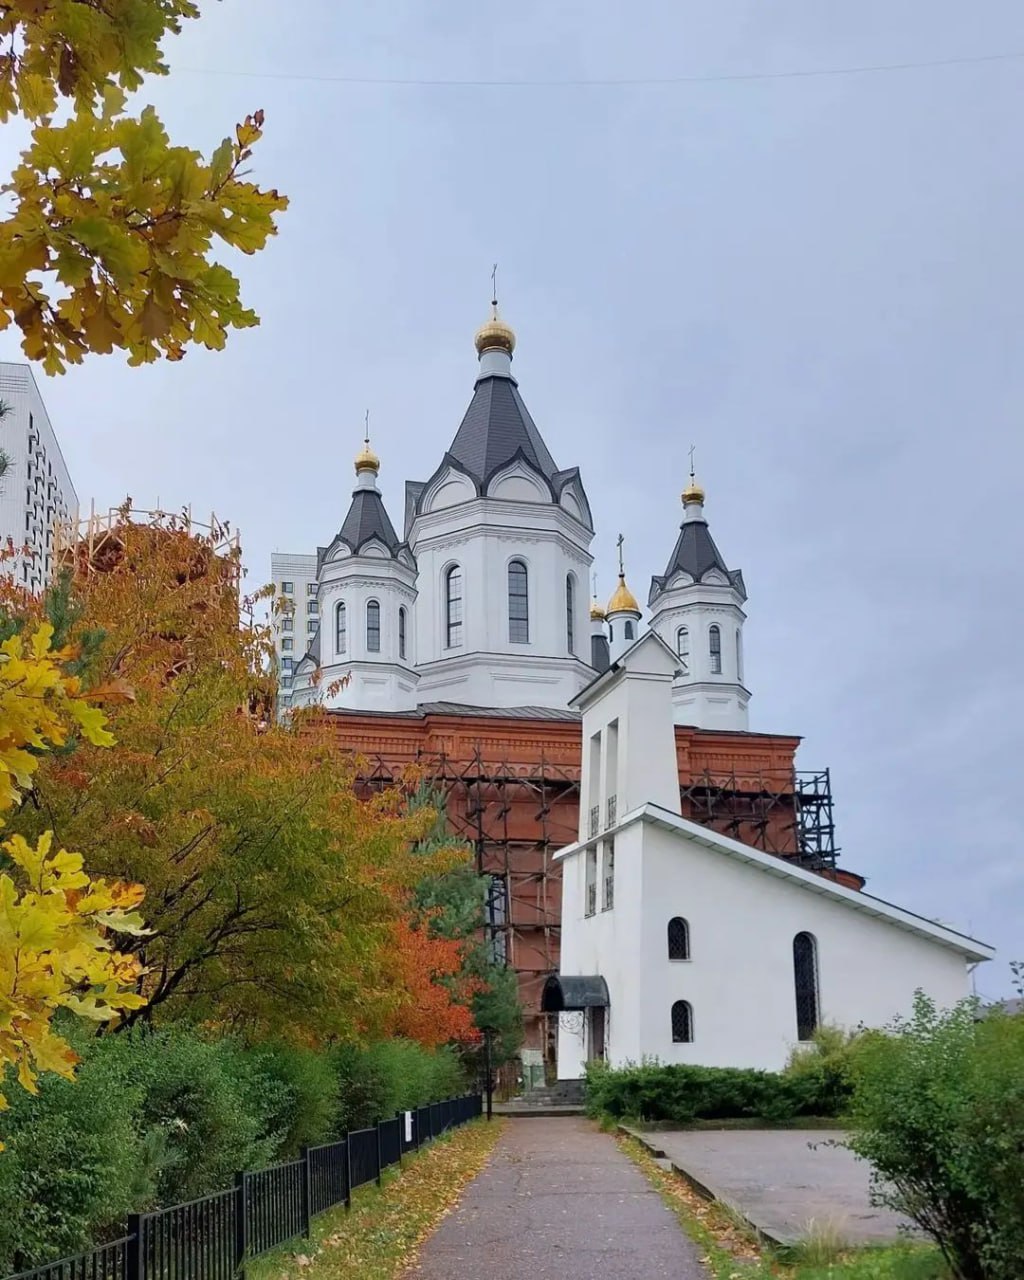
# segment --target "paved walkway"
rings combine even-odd
[[[431,1280],[588,1280],[601,1276],[622,1280],[704,1280],[706,1274],[695,1250],[671,1212],[635,1165],[617,1149],[612,1135],[599,1133],[588,1120],[573,1118],[511,1119],[488,1165],[466,1189],[459,1203],[426,1243],[412,1275]]]
[[[779,1243],[795,1243],[815,1230],[830,1230],[852,1244],[877,1243],[901,1239],[901,1227],[911,1224],[891,1211],[871,1206],[869,1194],[869,1166],[846,1149],[821,1145],[826,1141],[843,1139],[842,1131],[810,1130],[720,1130],[716,1131],[658,1131],[645,1134],[645,1140],[663,1150],[669,1159],[719,1199],[729,1204],[744,1217]]]

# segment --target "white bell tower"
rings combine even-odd
[[[747,597],[741,571],[728,569],[710,534],[704,512],[705,493],[693,474],[691,452],[690,480],[682,495],[683,519],[678,538],[664,574],[653,578],[649,597],[650,625],[679,658],[679,672],[673,685],[674,722],[709,729],[747,731],[750,694],[744,683],[742,627],[746,617],[743,607]]]

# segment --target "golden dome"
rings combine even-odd
[[[477,331],[474,341],[477,352],[481,355],[487,350],[496,349],[503,350],[511,356],[515,348],[516,342],[515,334],[511,327],[500,318],[496,301],[492,301],[492,315]]]
[[[695,476],[691,473],[689,483],[681,496],[684,505],[689,502],[697,502],[703,505],[705,498],[705,490],[697,482]]]
[[[607,614],[622,612],[633,612],[639,614],[641,611],[636,599],[626,584],[624,574],[620,572],[617,587],[610,600],[607,607]]]
[[[605,610],[601,604],[596,599],[591,602],[590,609],[590,619],[593,621],[603,621],[606,615]]]
[[[378,475],[380,468],[380,460],[370,447],[368,437],[364,442],[362,450],[356,455],[354,462],[355,470],[357,474],[364,469],[369,469]]]

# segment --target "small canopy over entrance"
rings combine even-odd
[[[552,1013],[609,1007],[609,996],[607,986],[603,977],[599,975],[587,976],[571,976],[552,974],[546,979],[543,990],[541,1008],[542,1012]]]

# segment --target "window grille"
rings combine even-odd
[[[592,838],[597,835],[599,830],[600,810],[600,806],[596,805],[590,809],[589,818],[589,829],[588,838]]]
[[[607,798],[607,826],[610,827],[615,825],[617,818],[617,796],[613,795]]]
[[[810,1040],[819,1024],[819,1004],[817,951],[816,940],[810,933],[802,932],[796,935],[793,942],[794,972],[798,1041]]]
[[[346,653],[347,649],[347,614],[345,602],[340,602],[336,608],[336,654],[340,655]]]
[[[446,648],[460,647],[462,643],[463,603],[462,570],[457,565],[448,569],[445,579],[446,619]]]
[[[366,647],[368,652],[379,652],[381,645],[381,633],[380,604],[375,601],[368,601],[366,608]]]
[[[586,916],[593,916],[596,912],[596,897],[597,887],[596,883],[589,883],[586,887]]]
[[[691,1005],[686,1001],[681,1000],[673,1003],[671,1010],[672,1039],[674,1043],[688,1043],[693,1041],[693,1021]]]
[[[712,624],[709,630],[709,650],[711,674],[722,674],[721,632],[718,624]]]
[[[614,864],[615,856],[614,839],[608,839],[605,844],[604,891],[603,910],[611,910],[614,904]]]
[[[673,960],[690,960],[690,950],[689,931],[687,921],[680,917],[675,917],[669,921],[667,933],[668,937],[668,959]]]
[[[526,565],[522,561],[514,560],[508,566],[508,597],[509,639],[511,643],[529,643],[528,593],[528,577]]]

